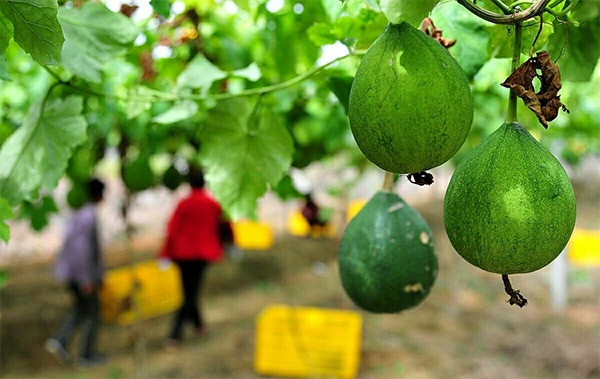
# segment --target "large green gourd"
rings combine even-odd
[[[470,129],[473,117],[473,101],[466,76],[454,58],[437,41],[404,22],[396,25],[390,24],[369,49],[358,69],[351,90],[349,104],[349,116],[352,132],[359,147],[366,157],[384,170],[405,174],[423,171],[440,165],[452,157],[463,144]]]
[[[381,191],[375,195],[353,219],[345,230],[339,249],[339,268],[343,287],[351,299],[361,308],[375,313],[392,313],[407,309],[418,304],[428,295],[437,275],[438,267],[433,236],[429,227],[422,217],[402,199],[394,193]]]
[[[90,200],[88,190],[85,184],[77,181],[73,181],[70,189],[67,195],[67,202],[72,209],[79,209],[84,205]]]
[[[446,192],[444,208],[445,225],[450,241],[459,254],[470,263],[487,271],[502,274],[526,273],[540,269],[555,259],[567,244],[575,225],[576,207],[573,189],[567,174],[556,158],[527,132],[520,124],[515,122],[504,124],[465,157],[458,166]]]
[[[122,178],[125,185],[131,192],[143,191],[150,188],[154,185],[155,179],[154,174],[150,166],[148,158],[143,156],[140,156],[131,162],[125,162],[122,168]]]
[[[184,176],[178,171],[174,164],[166,170],[162,177],[162,182],[165,187],[172,191],[176,190],[185,180]]]

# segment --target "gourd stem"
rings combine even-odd
[[[520,61],[521,50],[522,40],[522,27],[520,23],[515,26],[515,34],[514,47],[511,68],[511,73],[515,71],[519,67]],[[506,123],[514,122],[518,122],[517,113],[517,97],[516,93],[512,90],[510,90],[506,119],[505,120]]]
[[[522,308],[527,305],[527,300],[521,295],[519,290],[515,290],[512,286],[507,274],[503,274],[502,277],[506,293],[512,297],[507,301],[511,306],[515,304]]]
[[[387,171],[385,171],[384,177],[384,181],[382,186],[382,190],[385,191],[389,192],[393,192],[394,184],[394,180],[393,175],[394,174]]]

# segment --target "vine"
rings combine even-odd
[[[522,41],[522,27],[519,23],[515,27],[515,36],[513,50],[513,55],[511,65],[511,72],[514,72],[518,68],[520,61],[520,57]],[[509,98],[506,118],[504,122],[517,122],[517,94],[511,89],[509,93]]]
[[[507,14],[502,15],[494,12],[489,11],[478,6],[469,0],[458,0],[456,1],[472,13],[485,20],[497,24],[516,25],[531,18],[535,17],[546,11],[546,8],[551,0],[536,0],[530,7],[523,11],[515,12],[514,8]]]
[[[315,75],[335,63],[352,56],[358,56],[363,55],[367,52],[363,50],[356,50],[332,60],[322,65],[314,67],[306,72],[288,80],[278,83],[266,86],[244,90],[237,93],[225,93],[205,95],[183,94],[172,94],[156,90],[148,89],[154,96],[152,97],[127,96],[126,97],[111,93],[99,91],[78,85],[69,80],[64,80],[55,72],[47,66],[43,66],[52,77],[57,80],[57,84],[63,85],[79,92],[94,96],[112,98],[124,101],[144,102],[161,101],[174,101],[187,100],[198,101],[221,100],[257,95],[261,95],[291,87]]]

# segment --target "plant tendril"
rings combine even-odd
[[[534,40],[530,49],[530,58],[532,58],[534,50],[535,45],[542,31],[544,22],[543,19],[543,13],[541,13],[540,16],[540,24],[538,32]]]

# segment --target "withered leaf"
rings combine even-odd
[[[540,123],[546,128],[548,127],[548,122],[553,120],[557,117],[558,111],[561,107],[567,114],[569,111],[560,100],[558,93],[562,86],[560,71],[557,65],[552,61],[550,56],[547,51],[540,51],[536,56],[529,59],[513,72],[501,85],[514,91],[524,102],[527,107],[535,113]],[[536,93],[534,88],[533,81],[537,77],[540,81],[541,85],[540,90]],[[541,75],[537,74],[537,70],[541,70]]]
[[[138,6],[136,5],[121,4],[121,8],[120,8],[119,12],[126,16],[130,18],[134,12],[138,9]]]
[[[436,28],[431,18],[425,18],[421,24],[421,31],[428,35],[434,39],[447,49],[456,44],[456,40],[452,40],[442,37],[443,31],[440,29]]]

